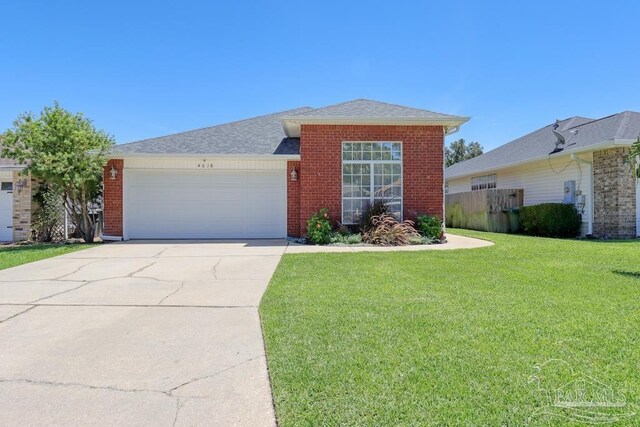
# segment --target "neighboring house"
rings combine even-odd
[[[446,191],[450,194],[486,188],[524,189],[524,205],[533,205],[548,202],[561,202],[574,203],[582,215],[582,233],[604,238],[623,238],[636,237],[640,232],[640,187],[632,173],[627,157],[630,145],[637,140],[640,133],[640,113],[627,111],[595,120],[582,117],[573,117],[544,127],[475,158],[451,166],[445,170]]]
[[[0,242],[6,242],[27,240],[31,237],[32,187],[31,181],[27,176],[23,176],[21,173],[24,167],[12,160],[0,158]]]
[[[326,207],[334,223],[355,224],[368,204],[378,198],[389,200],[398,218],[414,218],[419,212],[443,217],[443,152],[445,135],[456,131],[468,118],[366,100],[355,100],[319,109],[305,107],[197,130],[115,146],[104,174],[104,234],[106,239],[175,238],[276,238],[306,235],[306,222],[313,212]]]

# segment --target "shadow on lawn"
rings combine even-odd
[[[640,272],[638,271],[630,271],[616,270],[612,270],[613,273],[616,274],[628,277],[633,278],[640,280]]]

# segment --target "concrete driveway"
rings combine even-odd
[[[241,242],[145,242],[113,243],[59,257],[0,271],[0,425],[151,425],[275,425],[275,421],[257,307],[270,278],[287,246],[284,240]]]

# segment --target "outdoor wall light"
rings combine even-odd
[[[117,169],[113,164],[110,171],[110,178],[111,180],[115,180],[117,179],[118,171]]]
[[[296,169],[295,168],[290,172],[291,181],[297,181],[298,179],[298,173]]]
[[[22,178],[16,181],[16,189],[19,195],[20,194],[21,194],[26,185],[27,184],[26,179]]]

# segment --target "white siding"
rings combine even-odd
[[[207,159],[200,157],[188,158],[184,157],[166,158],[140,157],[142,158],[126,158],[124,162],[125,169],[173,169],[194,170],[203,169],[197,165],[207,164],[205,169],[224,170],[286,170],[287,161],[276,159],[233,159],[217,158]]]
[[[588,233],[592,215],[592,166],[572,160],[568,155],[550,160],[542,160],[504,169],[483,171],[477,175],[493,173],[497,175],[497,189],[516,188],[524,189],[524,206],[553,202],[562,202],[564,193],[564,181],[575,180],[577,191],[581,191],[586,197],[586,202],[582,215],[583,223],[582,234]],[[462,178],[447,180],[448,194],[471,191],[471,176]],[[585,160],[592,162],[592,154],[588,153],[579,156]]]

